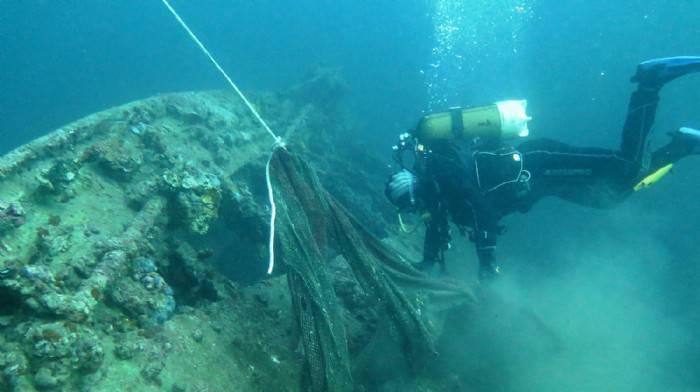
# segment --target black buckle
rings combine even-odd
[[[464,127],[463,122],[462,107],[450,108],[451,124],[452,128],[451,130],[455,139],[461,139],[463,135]]]

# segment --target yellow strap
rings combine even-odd
[[[400,229],[403,233],[407,233],[409,234],[415,232],[420,225],[420,223],[426,222],[427,221],[431,218],[431,214],[428,212],[423,213],[420,217],[420,222],[416,224],[409,228],[406,225],[403,221],[401,213],[400,212],[397,214],[399,223]]]
[[[672,162],[660,168],[643,179],[636,185],[633,187],[634,191],[638,191],[651,185],[655,183],[665,176],[665,175],[669,173],[673,167]]]
[[[416,230],[418,225],[416,225],[409,229],[406,226],[403,221],[401,213],[397,213],[400,229],[403,233],[412,233]]]

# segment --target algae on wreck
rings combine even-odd
[[[113,108],[83,118],[0,158],[0,303],[1,389],[20,391],[31,390],[139,391],[158,390],[196,391],[217,390],[301,390],[309,369],[302,366],[305,351],[300,346],[299,314],[295,314],[283,262],[274,277],[265,277],[269,215],[264,178],[265,164],[272,145],[236,99],[228,93],[213,91],[162,95]],[[350,124],[338,103],[343,85],[335,72],[322,72],[284,92],[255,95],[254,102],[287,137],[286,141],[318,172],[322,184],[372,231],[381,235],[388,226],[383,218],[392,215],[379,190],[385,175],[373,169],[383,165],[344,137]],[[330,289],[339,302],[331,302],[344,326],[342,339],[352,357],[377,347],[377,339],[396,340],[379,332],[384,305],[371,296],[342,256],[326,255]],[[394,289],[394,295],[411,312],[423,306],[421,297],[405,298]],[[349,230],[357,230],[347,216],[343,221]]]
[[[19,391],[42,390],[129,391],[168,390],[189,391],[222,390],[298,390],[301,371],[288,289],[282,277],[262,280],[267,247],[268,214],[262,177],[270,144],[238,101],[230,94],[214,91],[168,94],[126,104],[85,117],[0,158],[0,338],[0,389]],[[335,141],[348,124],[338,102],[343,86],[336,73],[323,71],[285,92],[255,96],[255,103],[322,172],[332,170],[338,175],[323,177],[328,187],[345,199],[347,207],[359,216],[371,217],[372,228],[384,230],[376,217],[390,213],[380,199],[347,190],[359,185],[368,190],[366,175],[381,177],[381,173],[359,175],[346,164],[353,149],[327,147],[348,145]],[[336,289],[359,302],[352,306],[362,308],[355,282],[340,277]],[[350,343],[361,346],[372,329],[356,328]],[[367,168],[378,165],[367,156]]]
[[[262,390],[270,380],[290,380],[289,387],[293,391],[299,371],[293,350],[287,342],[291,326],[288,307],[263,298],[268,290],[237,286],[219,273],[218,263],[225,262],[224,247],[210,248],[219,237],[251,234],[266,228],[266,211],[250,190],[259,187],[259,170],[270,147],[234,96],[219,92],[195,92],[159,96],[117,107],[83,118],[0,158],[0,300],[0,334],[2,379],[0,389],[19,390],[159,390],[166,387],[176,390]],[[282,94],[262,94],[255,102],[275,119],[274,124],[332,124],[327,115],[308,103],[295,102],[295,91]],[[248,246],[248,252],[233,259],[241,270],[261,261],[259,246]],[[275,290],[284,303],[285,290]],[[265,285],[284,286],[279,279]]]

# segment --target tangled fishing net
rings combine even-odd
[[[362,290],[373,299],[377,313],[383,319],[379,323],[389,330],[410,369],[418,371],[435,355],[433,322],[428,311],[429,303],[446,300],[452,307],[472,300],[470,291],[458,285],[429,278],[414,269],[396,253],[372,235],[323,189],[313,171],[298,157],[283,149],[277,149],[271,160],[271,174],[278,211],[278,236],[279,251],[286,269],[299,338],[303,347],[304,363],[302,390],[321,391],[345,391],[353,389],[352,369],[343,314],[344,310],[334,291],[328,267],[328,260],[337,253],[345,260]]]

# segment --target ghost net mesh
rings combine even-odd
[[[470,292],[463,287],[428,278],[412,268],[390,249],[366,230],[324,190],[314,172],[299,158],[282,149],[278,149],[271,160],[271,175],[278,207],[278,248],[285,265],[297,328],[303,348],[304,358],[302,389],[314,391],[353,391],[353,382],[342,306],[335,293],[326,265],[331,251],[343,255],[360,286],[376,303],[399,342],[399,346],[406,361],[411,369],[420,369],[435,353],[433,338],[426,324],[425,312],[421,312],[412,293],[418,290],[429,292],[433,295],[464,302],[473,300]]]

